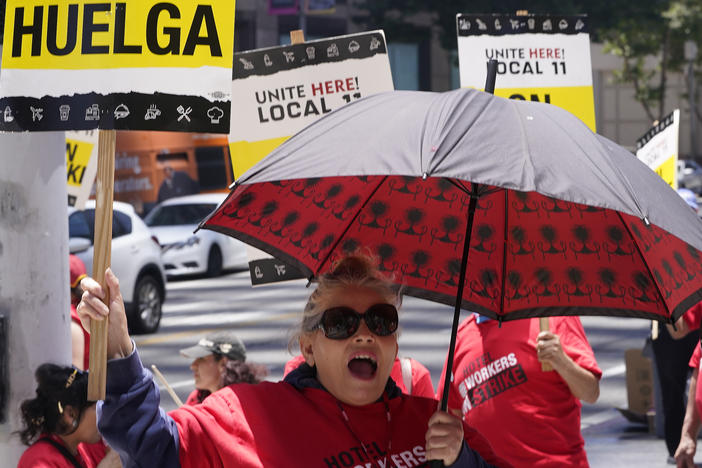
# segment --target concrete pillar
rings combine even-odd
[[[15,466],[25,447],[12,432],[20,429],[19,406],[21,401],[34,396],[36,387],[33,374],[38,365],[45,362],[70,365],[70,335],[67,206],[65,141],[63,132],[38,132],[34,133],[0,133],[0,316],[4,316],[7,339],[0,343],[0,358],[5,360],[7,380],[0,383],[6,396],[2,411],[4,418],[0,423],[0,466]]]

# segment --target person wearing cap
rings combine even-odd
[[[232,383],[258,383],[266,376],[267,370],[262,366],[246,362],[246,351],[244,343],[231,331],[220,331],[208,335],[200,340],[196,345],[180,350],[181,355],[193,360],[190,367],[193,372],[196,387],[187,398],[185,405],[195,405],[201,403],[207,396]]]
[[[90,335],[82,326],[76,310],[76,306],[80,301],[83,292],[80,286],[80,281],[87,276],[86,268],[82,260],[75,255],[69,254],[69,261],[70,290],[71,298],[71,308],[70,312],[71,322],[72,360],[72,365],[84,371],[89,368],[89,353]]]

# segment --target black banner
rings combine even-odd
[[[662,118],[656,125],[651,128],[641,137],[636,141],[636,150],[640,149],[647,143],[656,135],[663,131],[666,128],[674,123],[674,112],[671,113]]]
[[[458,14],[457,19],[457,28],[458,36],[466,36],[489,35],[498,36],[514,34],[531,33],[558,34],[576,34],[588,32],[586,15],[561,16],[557,15],[518,15],[496,14]]]
[[[234,54],[233,75],[233,80],[246,78],[252,76],[267,76],[282,71],[295,69],[313,64],[337,62],[352,59],[361,59],[371,57],[378,54],[388,54],[382,30],[373,32],[343,36],[298,44],[259,49]]]
[[[250,275],[252,284],[254,286],[277,282],[306,278],[299,270],[282,261],[275,258],[264,258],[249,262]]]
[[[230,129],[230,103],[226,101],[213,101],[197,96],[185,96],[159,93],[149,94],[131,92],[129,93],[112,93],[107,96],[95,93],[56,97],[46,96],[39,99],[21,96],[0,98],[0,131],[49,131],[107,129],[124,130],[154,130],[228,134]]]

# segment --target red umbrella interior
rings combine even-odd
[[[462,308],[504,320],[547,315],[609,315],[671,320],[702,299],[702,253],[669,233],[634,216],[604,208],[563,201],[534,192],[523,192],[481,185],[472,232]],[[381,267],[409,294],[453,306],[455,302],[471,185],[464,181],[428,177],[380,176],[351,177],[347,176],[268,182],[237,186],[223,205],[205,221],[203,227],[232,235],[297,267],[310,277],[326,271],[339,255],[365,247],[380,259]]]

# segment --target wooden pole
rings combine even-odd
[[[291,44],[297,44],[304,43],[305,41],[304,35],[304,31],[301,29],[297,29],[299,30],[291,30],[290,33]]]
[[[550,330],[549,325],[549,317],[541,317],[539,318],[540,326],[540,331],[548,331]],[[553,371],[553,367],[548,363],[546,362],[542,362],[542,371]]]
[[[104,301],[109,306],[110,299],[104,276],[105,270],[111,265],[111,249],[113,205],[116,130],[99,130],[98,143],[98,163],[96,185],[95,233],[92,276],[102,286],[106,293]],[[90,332],[88,397],[90,401],[104,400],[106,387],[107,336],[108,328],[108,320],[101,321],[91,321]]]
[[[159,370],[156,365],[152,365],[151,368],[155,375],[161,380],[167,391],[171,397],[178,406],[178,407],[183,406],[182,402],[171,386],[170,386],[165,377]]]

